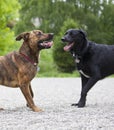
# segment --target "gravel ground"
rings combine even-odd
[[[114,79],[112,78],[107,78],[103,80],[98,82],[90,92],[89,92],[87,100],[87,104],[85,108],[81,108],[73,107],[72,108],[71,103],[75,103],[79,99],[81,86],[80,78],[35,78],[32,82],[33,90],[35,95],[34,100],[37,105],[44,110],[41,112],[37,113],[30,110],[30,109],[25,106],[26,102],[19,88],[15,89],[11,88],[7,88],[2,86],[0,86],[0,106],[4,108],[4,110],[0,112],[0,130],[114,130],[114,87]]]

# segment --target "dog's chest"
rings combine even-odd
[[[91,72],[90,68],[87,61],[83,61],[83,60],[77,58],[76,60],[75,58],[75,64],[76,62],[77,69],[80,73],[81,74],[85,77],[88,78],[90,78]]]

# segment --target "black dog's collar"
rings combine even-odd
[[[76,54],[74,53],[76,52],[72,52],[72,56],[74,57],[76,63],[80,63],[81,58],[82,57]]]
[[[89,43],[87,41],[87,46],[85,47],[83,51],[80,55],[75,53],[76,52],[72,50],[70,51],[75,60],[76,63],[80,63],[80,61],[87,51],[89,47]]]
[[[75,61],[76,63],[80,63],[80,60],[78,55],[76,55]]]

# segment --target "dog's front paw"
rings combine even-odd
[[[44,111],[36,106],[33,106],[32,109],[34,112],[42,112]]]
[[[79,102],[78,104],[78,108],[81,108],[85,106],[85,102]]]
[[[70,105],[73,106],[78,106],[76,107],[81,108],[85,106],[85,102],[80,102]]]

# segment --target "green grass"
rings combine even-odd
[[[42,73],[40,72],[37,73],[36,77],[79,77],[79,73],[76,71],[72,73],[64,73],[56,71],[52,71],[51,73],[47,72]]]
[[[42,50],[40,53],[39,66],[40,70],[37,74],[36,76],[39,77],[78,77],[79,75],[80,74],[76,71],[75,71],[72,73],[64,73],[57,70],[57,66],[55,64],[53,60],[52,53],[52,49],[48,49],[46,50]]]

